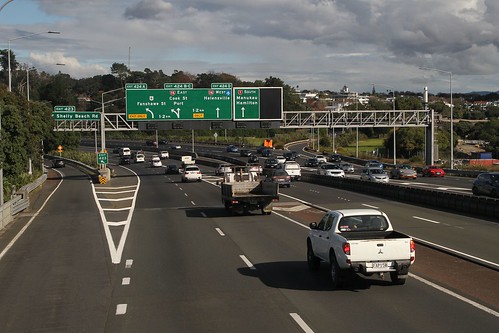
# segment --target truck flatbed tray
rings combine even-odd
[[[394,231],[351,231],[349,232],[342,232],[341,235],[348,240],[352,240],[383,239],[404,238],[408,238],[410,237],[400,232]]]

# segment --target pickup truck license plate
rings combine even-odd
[[[375,269],[386,268],[388,267],[388,263],[386,262],[375,262],[371,264],[374,266],[371,266]]]

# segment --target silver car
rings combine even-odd
[[[345,173],[352,173],[353,175],[354,171],[354,166],[350,163],[349,163],[343,162],[345,163],[341,163],[341,167]]]
[[[387,173],[381,168],[364,168],[362,171],[360,178],[361,180],[365,180],[373,182],[383,182],[388,183],[389,181],[389,177]]]
[[[339,177],[343,178],[345,177],[345,173],[339,164],[325,163],[321,163],[317,170],[317,174],[320,175],[328,176],[333,177]]]

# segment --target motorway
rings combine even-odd
[[[295,181],[290,189],[281,189],[281,198],[272,215],[231,216],[223,207],[213,168],[200,165],[205,177],[201,183],[180,183],[180,175],[165,175],[163,168],[151,168],[147,162],[124,167],[113,166],[117,175],[105,185],[93,184],[79,170],[69,167],[50,171],[49,178],[33,202],[29,212],[23,213],[0,237],[0,332],[254,332],[300,332],[367,331],[448,332],[495,331],[499,325],[499,272],[419,245],[407,284],[393,287],[388,278],[356,276],[345,288],[334,290],[330,289],[326,266],[313,273],[307,270],[305,242],[310,222],[320,220],[323,209],[376,207],[388,213],[396,229],[420,239],[453,249],[499,265],[499,223],[390,201],[362,194]],[[421,181],[449,181],[448,177]]]

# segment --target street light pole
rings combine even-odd
[[[27,38],[32,36],[39,35],[46,33],[53,34],[60,34],[60,32],[58,31],[47,31],[45,32],[38,33],[34,33],[27,35],[23,36],[14,38],[8,40],[8,68],[9,88],[9,92],[13,91],[12,90],[12,83],[11,64],[11,41],[18,40],[18,39]]]
[[[450,99],[450,164],[450,169],[454,169],[454,155],[453,122],[453,101],[452,80],[452,72],[435,68],[421,67],[419,67],[419,69],[424,70],[431,70],[447,74],[449,75],[449,79]]]

